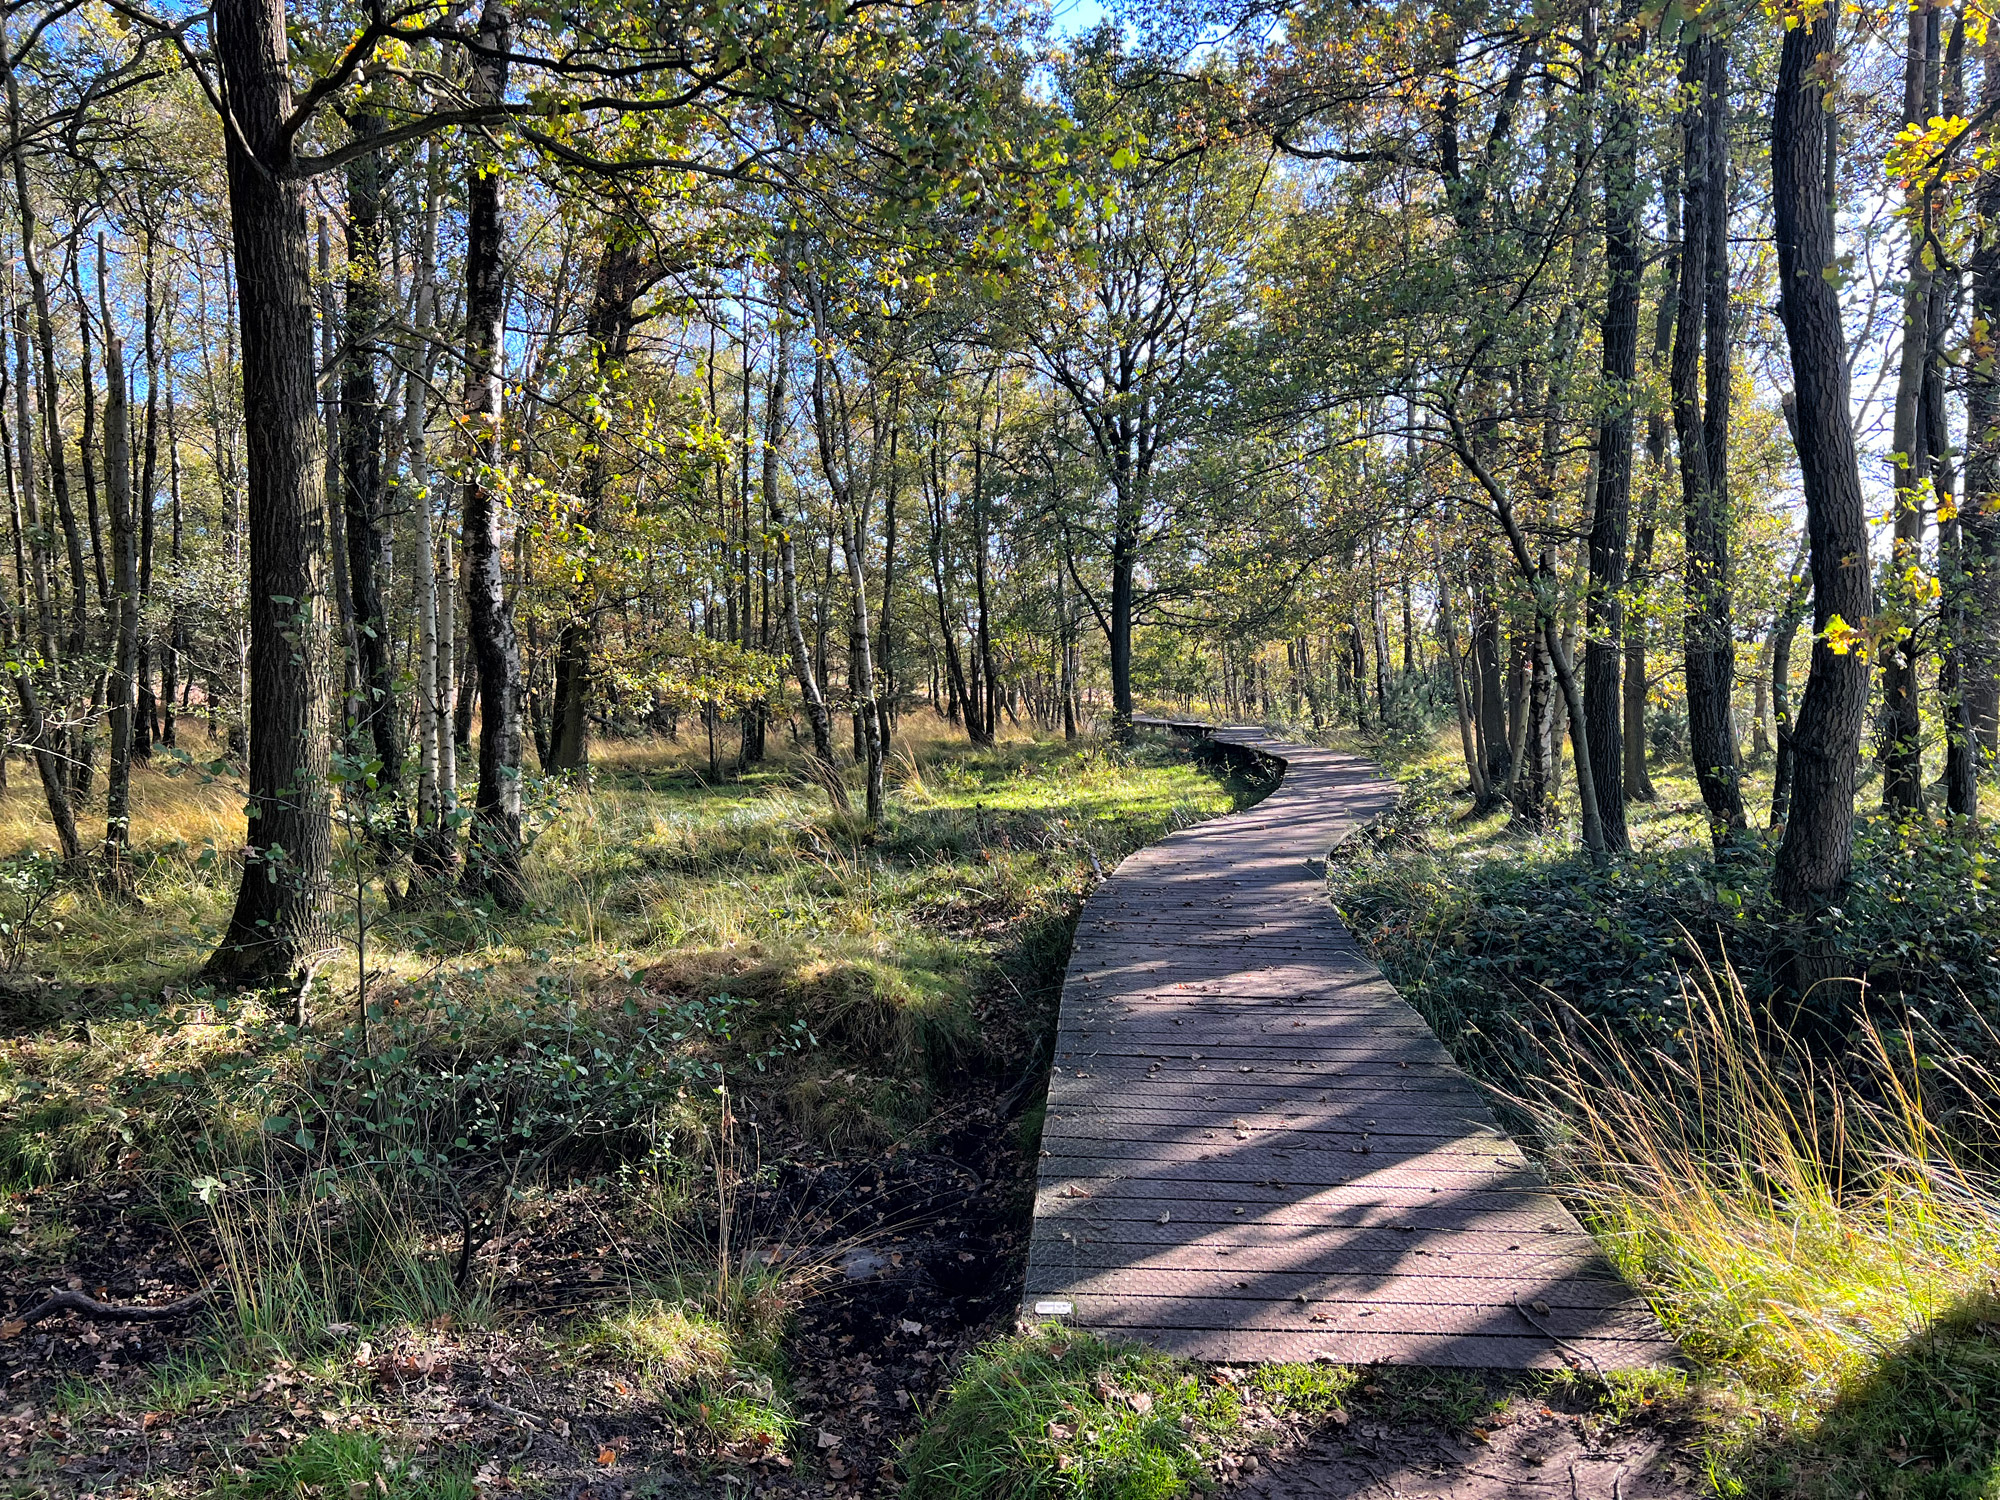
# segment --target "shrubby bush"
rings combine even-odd
[[[1406,995],[1468,1066],[1502,1080],[1528,1075],[1561,1013],[1606,1026],[1626,1043],[1671,1047],[1686,1025],[1682,978],[1692,968],[1735,969],[1750,994],[1766,1001],[1782,993],[1781,956],[1802,937],[1829,942],[1863,983],[1871,1012],[1919,1021],[1924,1032],[1957,1053],[1988,1055],[2000,1013],[2000,911],[1993,880],[2000,844],[1990,829],[1969,837],[1926,821],[1868,820],[1857,832],[1854,879],[1843,903],[1816,918],[1805,931],[1769,894],[1774,845],[1756,834],[1741,839],[1719,858],[1691,844],[1641,853],[1600,869],[1557,840],[1508,840],[1465,851],[1448,850],[1437,833],[1454,812],[1449,779],[1435,772],[1414,780],[1392,817],[1335,861],[1331,876],[1336,904]]]

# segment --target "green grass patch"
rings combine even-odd
[[[1034,1500],[1058,1496],[1080,1500],[1165,1500],[1188,1493],[1202,1478],[1204,1450],[1236,1421],[1241,1401],[1233,1387],[1210,1380],[1197,1368],[1158,1353],[1117,1346],[1084,1334],[1054,1326],[990,1346],[967,1365],[906,1459],[905,1500]]]
[[[283,1456],[259,1465],[242,1475],[219,1483],[209,1492],[214,1500],[371,1500],[475,1500],[478,1492],[468,1460],[441,1462],[398,1458],[378,1435],[358,1432],[321,1432],[304,1438]]]
[[[1053,1324],[994,1342],[968,1362],[905,1459],[904,1500],[1167,1500],[1212,1489],[1222,1453],[1244,1445],[1243,1423],[1247,1415],[1342,1421],[1364,1378],[1351,1368],[1329,1365],[1273,1365],[1226,1372]],[[1392,1372],[1380,1377],[1434,1420],[1442,1410],[1422,1393],[1460,1377]]]

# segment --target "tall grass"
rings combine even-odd
[[[1942,1101],[1927,1094],[1926,1080],[1946,1081],[1959,1101],[2000,1098],[1994,1077],[1964,1055],[1930,1052],[1920,1034],[1861,1019],[1844,1058],[1815,1056],[1762,1015],[1734,969],[1725,963],[1684,977],[1687,1023],[1671,1046],[1642,1049],[1570,1012],[1543,1048],[1544,1081],[1523,1103],[1550,1144],[1552,1166],[1622,1272],[1645,1291],[1668,1330],[1699,1365],[1744,1387],[1772,1419],[1787,1424],[1815,1417],[1937,1319],[1990,1290],[2000,1265],[2000,1189],[1968,1146],[1939,1127]]]

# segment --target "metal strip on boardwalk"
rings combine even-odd
[[[1396,789],[1373,767],[1350,755],[1277,741],[1258,729],[1159,723],[1281,762],[1279,787],[1248,811],[1183,830],[1127,858],[1084,907],[1066,976],[1045,1123],[1023,1314],[1110,1332],[1195,1357],[1235,1361],[1330,1360],[1502,1368],[1659,1366],[1675,1358],[1667,1336],[1553,1194],[1422,1020],[1366,958],[1325,900],[1322,860],[1336,844],[1393,805]]]

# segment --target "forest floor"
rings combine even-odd
[[[1897,1325],[1899,1359],[1843,1366],[1841,1394],[1801,1397],[1797,1415],[1706,1347],[1700,1378],[1623,1382],[1310,1367],[1216,1370],[1013,1324],[1031,1197],[1045,1044],[1076,910],[1097,874],[1135,847],[1257,795],[1159,742],[1128,752],[1023,740],[970,752],[936,726],[909,725],[883,830],[866,838],[782,763],[710,781],[705,747],[613,746],[587,789],[535,787],[528,909],[391,899],[361,839],[343,840],[342,872],[360,891],[347,954],[324,973],[303,1031],[284,1005],[228,1001],[188,987],[226,914],[241,803],[224,775],[143,773],[134,812],[145,866],[136,904],[49,882],[26,790],[1,799],[0,938],[14,964],[0,985],[1,1494],[441,1499],[510,1493],[610,1500],[649,1495],[1165,1496],[1219,1488],[1254,1495],[1834,1493],[1860,1470],[1806,1441],[1882,1428],[1852,1415],[1864,1383],[1884,1410],[1972,1401],[1951,1454],[1885,1430],[1864,1472],[1873,1496],[1991,1494],[1995,1445],[1982,1436],[2000,1395],[1975,1278],[1949,1277],[1959,1320],[1921,1348]],[[1391,891],[1415,921],[1457,887],[1407,890],[1412,861],[1560,869],[1565,843],[1439,812],[1446,769],[1424,749],[1401,756],[1407,811],[1333,878],[1350,920],[1483,1076],[1504,1086],[1506,1051],[1443,1002],[1406,955],[1413,930],[1381,917]],[[53,1287],[146,1306],[215,1288],[199,1314],[162,1322],[21,1317]],[[1669,795],[1657,814],[1663,844],[1705,827]],[[1987,1244],[1954,1218],[1965,1257]]]

